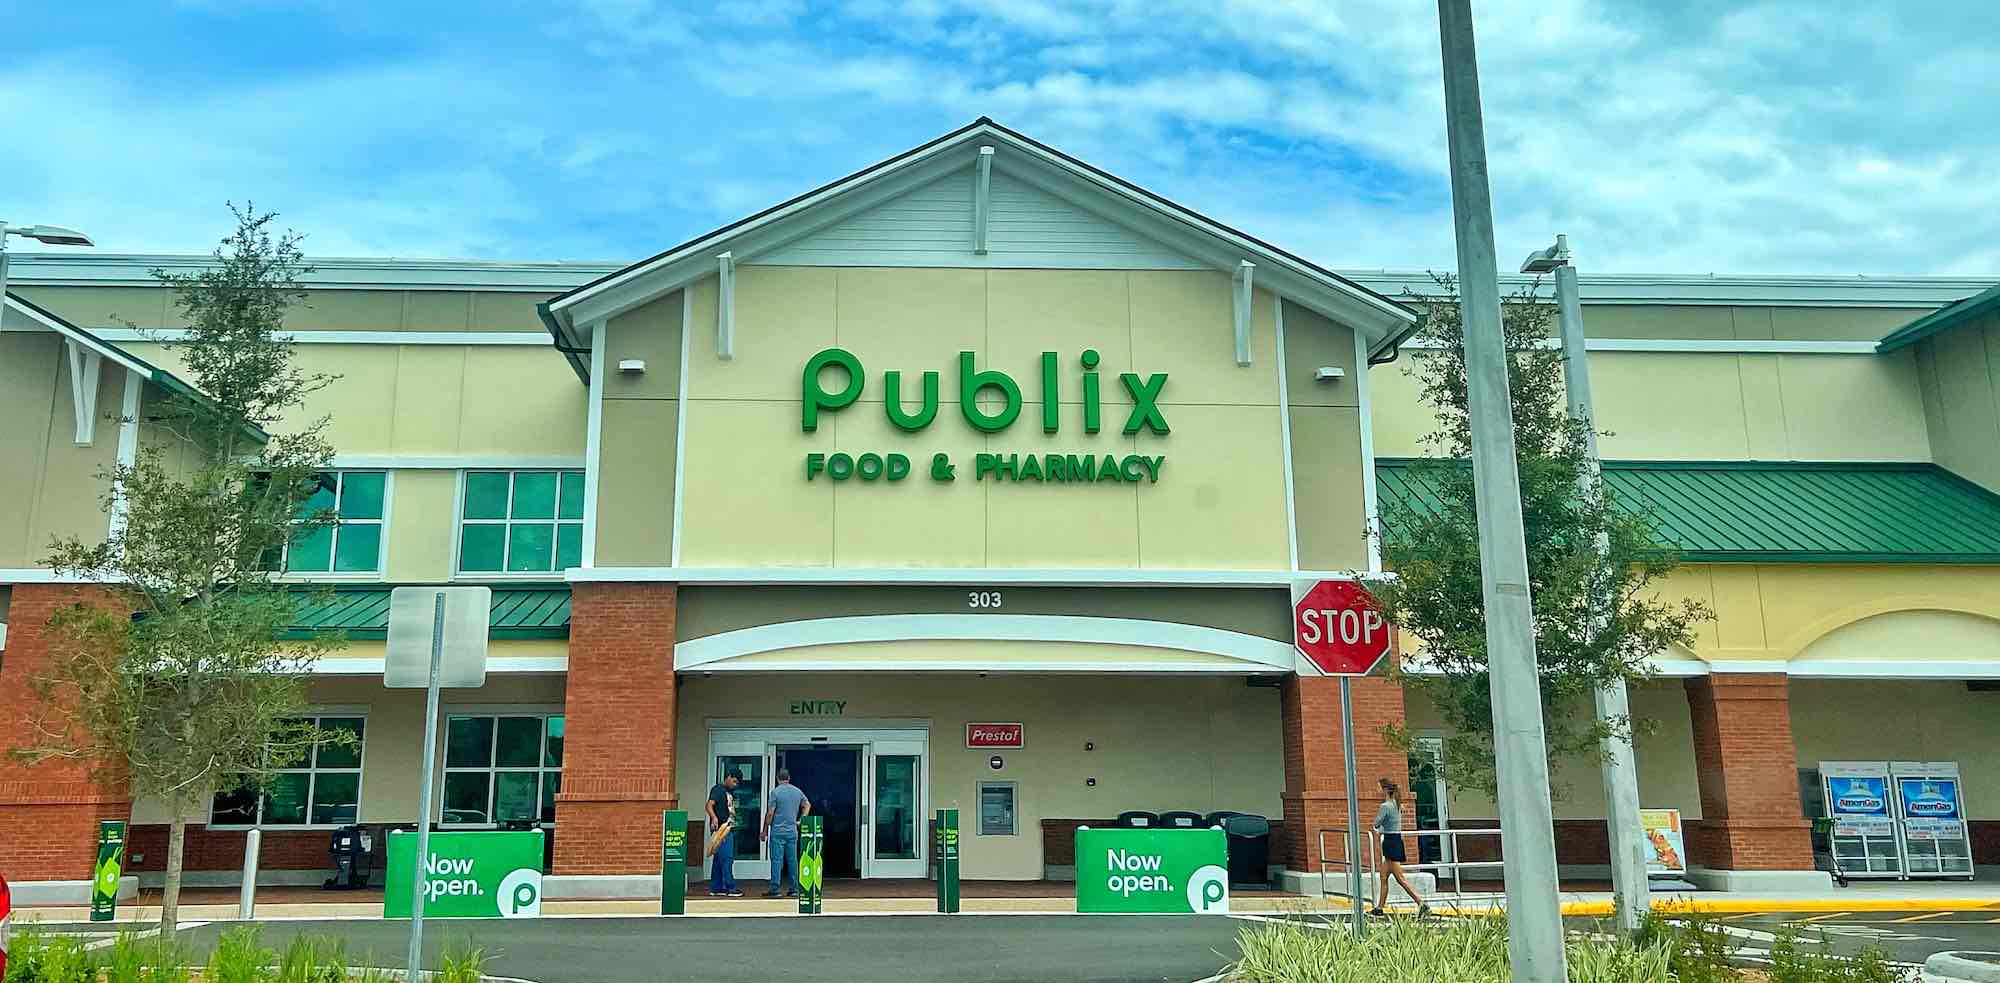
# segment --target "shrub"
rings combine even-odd
[[[1798,929],[1789,926],[1779,931],[1772,947],[1772,963],[1769,973],[1770,983],[1910,983],[1917,978],[1913,971],[1891,965],[1885,952],[1878,947],[1869,946],[1853,957],[1842,956],[1820,948],[1809,948],[1801,945]]]
[[[259,929],[254,924],[230,929],[222,934],[210,956],[206,970],[206,983],[264,983],[268,978],[267,968],[276,961],[276,952],[261,945]]]
[[[1639,946],[1661,945],[1666,948],[1671,978],[1678,983],[1730,983],[1742,979],[1742,974],[1729,962],[1734,948],[1729,935],[1715,919],[1697,914],[1692,914],[1676,920],[1670,920],[1650,911],[1643,919],[1634,941]]]
[[[53,934],[28,929],[15,933],[9,944],[5,983],[91,983],[94,975],[91,957],[84,947],[84,940],[75,936]]]
[[[480,983],[486,966],[490,959],[481,948],[474,948],[467,942],[460,940],[447,945],[442,954],[438,968],[432,983]]]

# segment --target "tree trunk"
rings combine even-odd
[[[184,864],[185,837],[187,825],[183,810],[177,803],[171,823],[160,923],[162,940],[171,940],[176,929],[178,903]]]

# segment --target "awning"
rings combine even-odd
[[[1932,463],[1606,461],[1603,480],[1623,509],[1652,516],[1662,540],[1680,548],[1690,562],[1871,563],[2000,563],[2000,497]],[[1379,459],[1376,466],[1381,500],[1412,502],[1435,509],[1440,501],[1433,480],[1410,459]]]
[[[386,639],[392,585],[338,586],[323,594],[306,594],[291,628],[282,636],[291,639],[309,638],[325,632],[339,632],[351,639]],[[495,586],[492,590],[490,639],[531,639],[568,638],[570,621],[570,588],[565,584]]]

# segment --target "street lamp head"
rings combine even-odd
[[[46,225],[33,225],[20,227],[8,227],[5,232],[37,240],[45,244],[55,245],[94,246],[93,241],[86,235],[78,231],[60,226]]]
[[[1520,267],[1520,272],[1527,274],[1546,274],[1568,264],[1568,251],[1560,236],[1558,242],[1550,247],[1530,254]]]

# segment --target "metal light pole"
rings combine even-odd
[[[1633,746],[1629,737],[1607,740],[1601,763],[1601,774],[1606,794],[1608,837],[1618,930],[1627,935],[1634,933],[1650,906],[1646,844],[1639,817],[1639,796]],[[1558,235],[1554,246],[1530,255],[1521,268],[1521,273],[1554,273],[1569,417],[1585,423],[1586,473],[1579,480],[1580,494],[1591,495],[1600,482],[1600,467],[1576,270],[1564,235]],[[1596,719],[1605,724],[1624,721],[1629,728],[1630,713],[1626,681],[1620,676],[1594,692]],[[1592,613],[1588,628],[1592,639],[1603,630],[1609,615],[1608,600],[1599,589],[1591,597]],[[1601,566],[1609,551],[1608,537],[1600,531],[1595,544]]]
[[[11,235],[34,239],[45,244],[60,245],[93,246],[93,242],[88,236],[80,232],[60,226],[41,225],[12,226],[0,220],[0,308],[4,308],[4,301],[7,285],[7,264],[6,237]]]
[[[1468,0],[1439,0],[1441,49],[1462,317],[1465,337],[1471,443],[1503,847],[1503,869],[1508,898],[1511,974],[1516,983],[1567,983],[1554,849],[1549,785],[1505,348],[1504,344],[1472,18]]]

